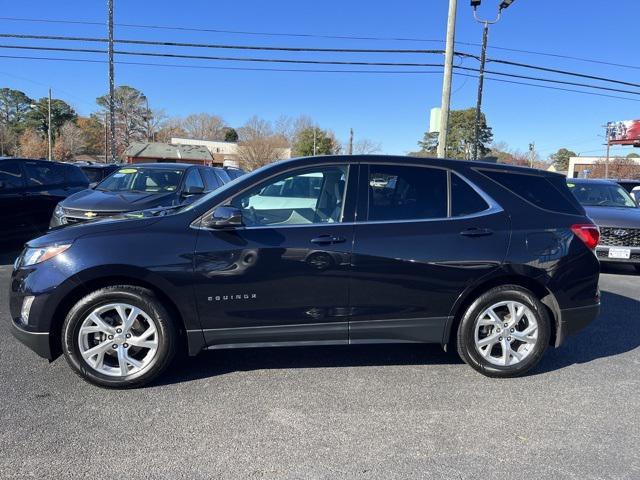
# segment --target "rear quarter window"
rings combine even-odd
[[[583,214],[583,210],[573,196],[566,185],[564,178],[560,177],[556,178],[529,174],[494,170],[478,170],[483,174],[521,198],[538,207],[547,210],[560,213],[571,214]]]
[[[65,168],[66,172],[66,179],[68,183],[75,184],[88,184],[89,180],[86,174],[79,168],[75,166],[71,165],[67,165]],[[96,182],[100,180],[91,180]]]

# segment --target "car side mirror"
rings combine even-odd
[[[182,193],[182,196],[186,197],[188,196],[199,195],[203,193],[204,193],[204,187],[194,186],[189,186],[184,189]]]
[[[208,218],[203,221],[203,225],[205,228],[220,229],[240,227],[244,225],[242,217],[242,212],[239,208],[231,206],[220,206],[215,209],[209,218]]]

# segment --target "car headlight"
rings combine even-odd
[[[54,216],[59,217],[63,217],[65,214],[64,208],[59,204],[57,204],[54,210]]]
[[[63,245],[56,245],[32,248],[27,247],[21,257],[21,266],[29,266],[46,261],[66,251],[72,244],[65,244]]]

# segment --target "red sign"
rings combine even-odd
[[[640,120],[628,120],[626,121],[610,122],[607,124],[608,138],[610,144],[621,145],[627,145],[640,146]]]

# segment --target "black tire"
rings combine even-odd
[[[550,319],[546,308],[533,293],[522,287],[515,285],[504,285],[492,289],[483,294],[468,307],[459,325],[456,339],[458,353],[464,362],[485,376],[501,378],[515,377],[523,374],[538,364],[544,354],[549,343],[550,335]],[[538,326],[538,337],[529,354],[518,363],[506,366],[496,365],[488,361],[478,350],[475,343],[475,327],[480,318],[481,313],[494,304],[511,300],[516,301],[528,307],[534,316]]]
[[[177,336],[176,328],[169,314],[151,290],[140,287],[123,285],[102,288],[91,293],[79,300],[69,312],[63,324],[61,336],[63,352],[70,367],[80,376],[87,381],[96,385],[109,388],[131,388],[140,387],[147,384],[156,378],[166,369],[173,359],[176,350]],[[146,366],[138,372],[122,376],[106,375],[96,370],[85,361],[81,355],[78,335],[83,322],[94,309],[113,303],[124,303],[139,308],[155,321],[157,336],[157,349],[155,354]]]

